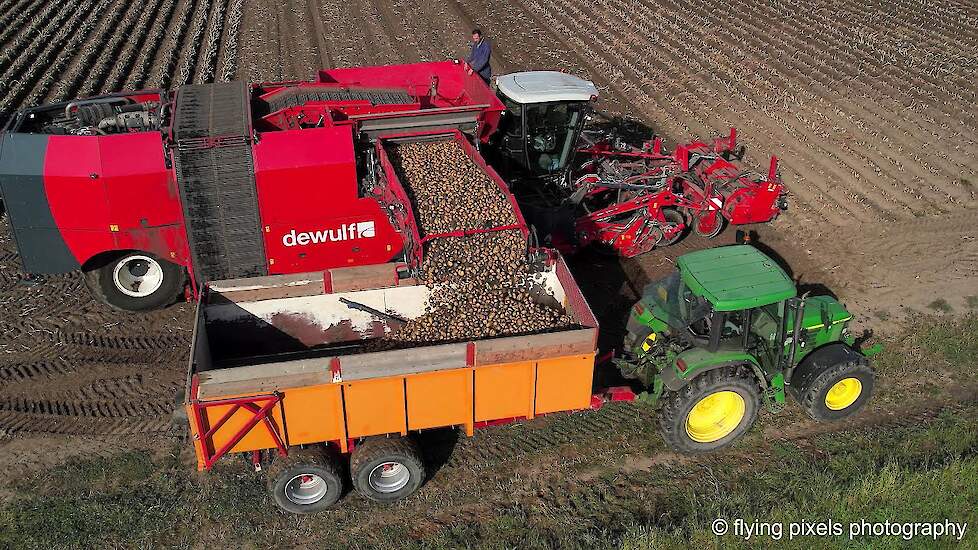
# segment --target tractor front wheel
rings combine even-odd
[[[760,403],[760,390],[755,376],[748,367],[736,366],[709,371],[693,379],[684,387],[667,395],[659,416],[660,429],[666,442],[675,450],[685,453],[699,453],[712,451],[728,446],[749,430],[756,420]]]
[[[874,372],[864,357],[854,359],[827,367],[800,386],[791,386],[798,401],[809,416],[818,421],[831,421],[843,419],[858,412],[870,398],[874,388],[875,377]]]

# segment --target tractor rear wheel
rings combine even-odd
[[[335,504],[343,494],[344,480],[338,459],[319,445],[303,449],[295,448],[290,450],[288,456],[275,458],[266,470],[266,478],[275,504],[284,511],[299,514],[306,514],[318,512]]]
[[[659,412],[660,431],[668,444],[677,451],[685,453],[699,453],[712,451],[728,446],[749,430],[756,420],[760,404],[760,390],[755,376],[751,370],[743,365],[712,370],[696,377],[680,390],[667,394],[662,408]]]
[[[351,475],[354,486],[364,496],[374,501],[388,503],[406,498],[418,490],[425,478],[424,462],[418,445],[412,439],[401,438],[381,438],[369,439],[355,448],[351,457]]]
[[[800,386],[791,386],[793,393],[808,415],[818,421],[830,421],[843,419],[858,412],[870,398],[874,388],[875,374],[864,357],[858,357],[826,368],[809,379]]]
[[[141,251],[131,251],[122,253],[87,269],[85,273],[86,283],[97,299],[114,308],[127,311],[147,311],[161,308],[173,303],[183,289],[186,278],[183,268],[177,265]]]

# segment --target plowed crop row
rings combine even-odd
[[[228,79],[237,65],[238,44],[243,2],[236,0],[147,0],[94,2],[90,0],[21,0],[0,5],[0,124],[16,109],[44,102],[145,87]]]

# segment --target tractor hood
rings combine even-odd
[[[815,296],[806,299],[804,313],[802,319],[802,327],[807,330],[821,329],[825,328],[826,324],[831,325],[850,320],[852,316],[840,302],[830,296]]]

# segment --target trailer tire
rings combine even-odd
[[[186,279],[185,271],[182,267],[162,259],[152,254],[139,251],[128,251],[102,260],[85,267],[85,282],[96,299],[116,309],[133,312],[156,310],[172,304],[183,290]],[[135,286],[127,290],[127,283]]]
[[[688,454],[710,452],[730,445],[750,429],[756,420],[760,406],[760,389],[755,375],[748,367],[740,365],[712,370],[699,375],[679,390],[668,394],[659,413],[660,430],[667,444],[676,451]],[[717,407],[722,407],[719,415],[714,413]]]
[[[367,440],[355,448],[351,457],[351,475],[354,486],[362,495],[377,502],[388,503],[406,498],[418,490],[425,478],[424,462],[418,445],[412,439],[401,438],[379,438]]]
[[[790,386],[793,394],[807,414],[816,421],[836,421],[850,416],[858,412],[868,401],[872,395],[875,383],[875,374],[865,357],[860,357],[832,365],[811,377],[801,386]]]
[[[342,496],[345,483],[339,461],[319,445],[303,449],[297,448],[290,449],[288,457],[276,457],[265,471],[269,490],[276,505],[284,511],[297,514],[309,514],[321,511],[335,504]]]

